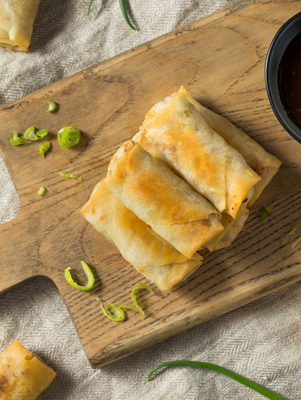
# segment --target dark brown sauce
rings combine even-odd
[[[280,62],[278,73],[278,85],[281,101],[291,121],[301,130],[301,32],[293,39],[287,47]]]

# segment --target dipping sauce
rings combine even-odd
[[[288,45],[284,53],[279,66],[278,75],[278,85],[281,101],[291,121],[301,130],[301,32]]]

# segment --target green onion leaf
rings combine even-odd
[[[242,229],[243,232],[251,233],[254,231],[250,230]]]
[[[285,244],[285,243],[289,236],[293,235],[293,233],[294,235],[296,231],[301,225],[301,221],[300,221],[296,223],[295,224],[292,229],[288,232],[284,239],[282,243]]]
[[[35,127],[33,126],[31,127],[29,127],[24,133],[22,137],[24,139],[26,139],[32,141],[37,141],[38,139],[38,138],[35,133]]]
[[[59,175],[66,178],[75,179],[82,180],[82,178],[78,176],[68,173],[66,173],[62,171],[61,172],[60,170]]]
[[[272,208],[268,207],[263,208],[259,213],[260,221],[261,224],[264,220],[265,220],[268,215],[272,210]]]
[[[27,146],[32,143],[31,142],[27,140],[25,140],[19,137],[17,132],[15,131],[13,131],[9,137],[8,139],[10,143],[10,144],[15,145],[25,145]]]
[[[41,196],[43,196],[45,193],[46,189],[44,187],[40,187],[38,194]]]
[[[87,284],[84,286],[79,285],[75,282],[73,280],[70,272],[71,268],[67,267],[64,272],[64,275],[68,283],[75,288],[82,291],[87,291],[93,288],[93,287],[95,280],[94,276],[91,270],[87,264],[85,262],[81,261],[81,263],[87,278]]]
[[[148,377],[148,381],[150,381],[150,378],[154,372],[161,368],[172,365],[184,366],[188,366],[208,369],[211,370],[216,371],[250,388],[266,397],[271,400],[290,400],[285,397],[281,395],[276,393],[269,389],[253,381],[227,369],[214,364],[204,362],[200,362],[181,360],[176,361],[171,361],[163,363],[154,368],[150,373]]]
[[[58,140],[59,144],[63,147],[72,147],[78,144],[81,138],[81,134],[80,130],[76,129],[74,129],[70,126],[67,126],[63,128],[58,132]]]
[[[144,314],[144,312],[140,306],[139,307],[136,297],[137,296],[133,293],[137,290],[141,289],[145,289],[149,291],[153,294],[155,294],[150,287],[143,283],[139,283],[138,285],[134,286],[134,288],[132,290],[131,296],[132,300],[136,307],[136,309],[139,313]]]
[[[128,17],[125,4],[124,0],[119,0],[120,7],[124,18],[127,23],[130,27],[131,29],[136,30],[136,29],[131,23]]]
[[[102,304],[101,299],[97,298],[95,299],[101,303],[101,308],[106,317],[107,317],[113,321],[118,322],[120,322],[124,320],[125,319],[125,315],[123,310],[119,307],[115,305],[110,303],[103,307]],[[108,310],[113,308],[117,315],[112,314],[112,313]]]
[[[51,143],[50,142],[46,142],[40,146],[39,150],[42,157],[45,158],[45,155],[49,150],[51,146]]]
[[[91,5],[92,7],[93,0],[90,0],[89,6],[88,9],[88,17],[90,15]]]
[[[36,136],[40,139],[41,139],[48,135],[48,130],[46,129],[40,129],[42,130],[38,130],[36,133]]]
[[[16,109],[20,107],[22,105],[19,103],[17,103],[15,107]]]
[[[54,101],[48,100],[44,100],[43,98],[43,102],[48,103],[49,105],[49,107],[47,111],[45,112],[52,112],[56,111],[57,107],[57,105]]]

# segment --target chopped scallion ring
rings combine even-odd
[[[62,171],[61,172],[60,170],[59,175],[66,178],[75,179],[82,180],[82,178],[78,176],[68,173],[66,173]]]
[[[272,210],[272,208],[268,207],[266,207],[259,211],[260,223],[261,223],[265,220],[268,215]]]
[[[143,283],[139,283],[138,285],[134,286],[133,290],[132,288],[131,296],[132,300],[136,307],[136,309],[139,313],[144,314],[144,312],[140,306],[139,307],[136,297],[137,296],[133,293],[137,290],[141,289],[145,289],[149,291],[153,294],[155,294],[151,288],[145,284]]]
[[[24,139],[32,141],[37,141],[38,139],[38,138],[35,133],[35,127],[33,126],[31,127],[29,127],[24,133],[22,137]]]
[[[289,236],[293,235],[293,233],[294,235],[296,231],[301,225],[301,221],[298,221],[293,227],[287,234],[284,239],[282,243],[285,244],[285,243]]]
[[[43,102],[48,103],[49,105],[49,109],[45,112],[52,112],[56,111],[57,107],[57,103],[53,102],[55,101],[48,100],[44,100],[43,98]]]
[[[42,130],[38,130],[36,133],[36,136],[40,139],[41,139],[48,135],[48,130],[46,129],[40,129]]]
[[[301,241],[301,237],[299,238],[293,243],[292,248],[296,247],[297,244]]]
[[[32,143],[31,142],[27,140],[23,139],[19,137],[17,132],[15,131],[13,131],[9,137],[8,139],[10,143],[10,144],[15,145],[25,145],[27,146]]]
[[[46,153],[48,152],[51,146],[51,143],[50,142],[46,142],[41,145],[39,150],[42,157],[45,158]]]
[[[107,317],[113,321],[117,322],[121,322],[125,319],[125,315],[123,310],[120,307],[113,304],[109,303],[105,306],[102,305],[102,301],[97,296],[96,300],[100,302],[101,308],[106,317]],[[112,314],[109,310],[110,309],[114,309],[115,312],[117,312],[117,315]]]
[[[42,196],[45,194],[46,189],[44,187],[40,187],[39,191],[38,192],[39,195]]]
[[[22,105],[19,103],[17,103],[15,107],[16,109],[20,107]]]
[[[82,291],[87,291],[93,288],[93,287],[95,280],[94,276],[91,270],[87,264],[85,262],[81,261],[81,263],[85,273],[88,280],[87,284],[84,286],[79,285],[73,280],[70,272],[71,268],[72,267],[67,267],[64,272],[64,275],[68,283],[75,288]]]
[[[74,146],[78,144],[81,138],[81,131],[77,129],[75,129],[70,126],[67,126],[63,128],[58,132],[58,141],[60,145],[60,146],[69,148]]]

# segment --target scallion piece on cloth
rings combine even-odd
[[[43,158],[45,158],[45,155],[49,150],[51,146],[51,143],[50,142],[46,142],[42,144],[39,149],[40,153]]]
[[[143,283],[139,283],[138,285],[134,286],[133,290],[132,288],[131,296],[132,300],[136,307],[136,309],[139,313],[144,314],[144,312],[140,306],[138,304],[135,293],[133,293],[137,290],[141,289],[145,289],[149,291],[153,294],[155,294],[150,287]]]
[[[102,305],[102,301],[97,296],[96,300],[100,302],[101,308],[106,317],[107,317],[113,321],[117,322],[121,322],[125,319],[125,315],[124,312],[121,307],[117,306],[113,304],[109,303],[105,306]],[[116,315],[113,314],[108,310],[113,308],[116,313]]]
[[[269,389],[253,381],[227,369],[214,364],[203,362],[190,361],[184,360],[178,360],[176,361],[171,361],[163,363],[154,368],[150,373],[148,377],[148,381],[150,381],[150,378],[154,372],[161,368],[168,366],[174,365],[181,366],[188,366],[208,369],[216,371],[250,388],[266,397],[271,400],[290,400],[285,397],[281,395],[276,393]]]
[[[75,129],[70,126],[67,126],[63,128],[58,132],[58,141],[60,145],[60,146],[69,148],[74,146],[78,144],[81,138],[81,131],[77,129]]]
[[[60,171],[59,174],[61,176],[67,178],[73,179],[82,180],[82,178],[73,174],[62,172],[64,171]]]
[[[40,139],[41,139],[48,135],[48,130],[46,129],[40,129],[42,130],[38,130],[36,133],[36,136]]]
[[[268,215],[272,210],[272,208],[268,207],[266,207],[259,211],[260,223],[261,223],[265,220]]]
[[[23,145],[27,146],[32,143],[31,142],[27,140],[25,140],[19,137],[17,132],[14,130],[11,134],[8,139],[10,143],[10,144],[15,145]]]
[[[53,102],[55,101],[49,100],[44,100],[43,98],[43,102],[48,103],[49,105],[49,107],[47,111],[45,112],[52,112],[56,111],[57,107],[57,103]]]
[[[127,23],[130,27],[131,29],[136,30],[136,29],[131,23],[128,17],[127,10],[126,12],[125,0],[119,0],[120,7],[124,18]],[[91,5],[92,7],[93,0],[90,0],[88,8],[88,16],[90,15]]]
[[[46,189],[44,187],[40,187],[39,191],[38,192],[39,195],[42,196],[45,194]]]
[[[17,103],[15,107],[16,109],[20,107],[22,105],[19,103]]]
[[[128,17],[125,4],[125,0],[119,0],[120,7],[124,18],[127,23],[130,27],[131,29],[136,30],[136,29],[131,23]]]
[[[293,233],[294,235],[296,231],[301,225],[301,221],[298,221],[298,222],[294,224],[293,228],[289,231],[283,240],[282,244],[283,243],[284,245],[289,236],[293,235]]]
[[[32,141],[37,141],[38,139],[38,138],[35,133],[35,127],[33,126],[31,127],[29,127],[24,133],[22,137],[24,139]]]
[[[64,275],[68,283],[73,287],[79,290],[83,291],[87,291],[93,288],[93,287],[95,280],[94,276],[91,270],[87,264],[83,261],[81,261],[81,263],[85,273],[88,280],[86,285],[84,286],[79,285],[73,280],[70,272],[71,268],[72,267],[67,267],[64,272]]]

